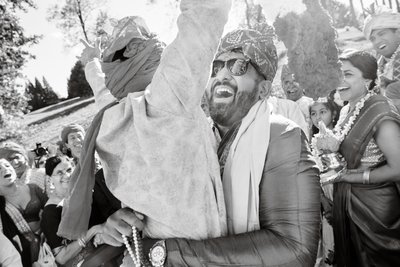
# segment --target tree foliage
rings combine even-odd
[[[94,95],[90,86],[86,80],[84,72],[84,67],[80,61],[77,61],[74,66],[71,70],[71,74],[69,79],[68,80],[68,98],[81,97],[86,97]]]
[[[27,46],[38,43],[40,36],[26,36],[18,18],[15,13],[22,11],[26,11],[30,8],[36,8],[31,0],[2,0],[0,3],[0,90],[0,105],[2,108],[2,112],[0,112],[0,126],[2,129],[0,136],[0,141],[10,138],[18,134],[19,126],[15,124],[15,118],[26,111],[27,103],[26,99],[23,95],[19,93],[14,85],[15,79],[21,75],[20,71],[29,58],[33,57],[27,50]]]
[[[35,78],[35,84],[29,83],[26,89],[26,93],[29,100],[28,101],[29,107],[31,111],[33,111],[59,102],[59,99],[57,95],[44,77],[42,78],[43,84],[41,84],[38,78]]]
[[[305,91],[307,95],[313,98],[327,96],[329,92],[338,86],[341,78],[340,65],[338,58],[338,50],[335,43],[336,36],[336,32],[332,25],[331,18],[323,8],[318,0],[302,0],[306,7],[306,11],[299,15],[293,12],[289,13],[282,17],[277,17],[274,23],[277,35],[284,43],[288,51],[288,62],[290,70],[294,73],[297,81]]]
[[[57,27],[63,31],[67,47],[71,47],[75,45],[79,42],[80,38],[85,39],[88,43],[93,42],[98,35],[99,30],[103,27],[107,17],[107,12],[99,9],[104,3],[104,1],[86,0],[63,0],[61,4],[56,4],[50,7],[47,12],[47,19],[51,22],[55,22]]]
[[[350,7],[341,2],[337,0],[321,0],[321,3],[324,9],[326,9],[329,14],[332,18],[333,26],[337,28],[342,28],[346,26],[351,26],[352,24],[352,17]]]

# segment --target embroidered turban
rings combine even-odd
[[[29,161],[29,158],[26,150],[20,145],[13,142],[6,142],[0,149],[0,158],[8,159],[12,154],[17,153],[18,153],[24,156],[27,161]]]
[[[161,42],[150,32],[142,18],[134,16],[130,16],[122,19],[115,25],[110,39],[110,43],[104,51],[103,55],[102,70],[105,74],[105,80],[106,86],[116,99],[122,99],[132,92],[143,91],[151,81],[154,74],[159,64],[162,52],[165,45]],[[114,57],[120,53],[117,61]]]
[[[224,53],[237,49],[241,49],[246,59],[250,60],[259,73],[263,75],[266,80],[272,81],[276,74],[278,61],[276,48],[273,42],[274,36],[274,29],[269,25],[269,29],[263,34],[255,30],[243,29],[236,30],[229,33],[223,37],[217,52],[216,57],[217,57]]]
[[[73,123],[66,126],[62,129],[60,137],[63,144],[66,144],[68,139],[68,136],[70,133],[81,132],[84,134],[85,134],[85,130],[84,129],[81,125]]]
[[[382,29],[396,28],[400,28],[400,13],[393,13],[393,11],[384,7],[379,7],[374,14],[369,15],[364,21],[364,27],[363,31],[366,38],[368,41],[370,38],[370,36],[373,30]]]

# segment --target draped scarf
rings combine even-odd
[[[17,228],[20,233],[21,234],[22,234],[27,241],[32,242],[36,237],[32,231],[29,225],[23,217],[20,211],[11,203],[7,201],[6,200],[5,209],[5,210]],[[1,225],[1,221],[0,219],[0,223]]]
[[[119,60],[112,62],[101,62],[102,71],[105,73],[105,80],[106,86],[117,99],[121,99],[127,96],[128,93],[142,91],[145,89],[150,82],[158,66],[163,48],[162,44],[156,39],[154,38],[143,41],[145,48],[134,56],[123,61]]]
[[[261,180],[270,137],[270,124],[269,122],[271,110],[267,100],[257,102],[243,119],[234,140],[229,149],[229,153],[226,159],[223,174],[223,184],[228,224],[228,232],[231,234],[243,233],[260,229],[259,220],[259,185]]]
[[[76,239],[84,232],[87,231],[90,216],[93,191],[95,180],[95,157],[96,141],[101,125],[104,113],[109,108],[119,102],[114,102],[101,109],[93,120],[85,136],[84,142],[79,162],[72,175],[70,185],[70,193],[65,201],[65,205],[62,212],[62,219],[57,234],[71,240]],[[144,49],[139,51],[131,57],[123,61],[119,60],[112,62],[102,62],[102,69],[105,74],[106,86],[115,97],[120,100],[125,97],[130,93],[144,91],[147,86],[151,81],[154,74],[159,64],[163,46],[157,39],[152,38],[147,40],[143,40]]]
[[[346,160],[348,169],[356,169],[360,166],[361,159],[369,142],[376,132],[378,124],[384,120],[392,120],[400,123],[400,115],[391,111],[394,109],[388,103],[386,98],[380,95],[376,95],[367,100],[349,133],[340,146],[340,152]],[[352,185],[349,183],[336,183],[334,186],[333,224],[335,243],[335,250],[337,254],[336,260],[339,266],[350,266],[354,261],[354,256],[351,251],[351,220],[347,213],[349,209],[350,199],[352,195]]]

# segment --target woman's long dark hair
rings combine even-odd
[[[373,90],[376,85],[377,74],[378,66],[377,61],[374,56],[369,53],[365,51],[357,50],[347,50],[338,58],[342,61],[349,61],[353,66],[361,71],[363,78],[368,79],[372,81],[369,86],[368,90]]]

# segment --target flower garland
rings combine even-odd
[[[338,141],[341,143],[347,135],[351,129],[362,108],[363,108],[365,103],[368,99],[374,95],[374,93],[370,92],[367,93],[367,94],[356,103],[355,108],[352,115],[349,119],[348,122],[344,125],[342,131],[340,125],[345,119],[344,115],[342,120],[340,117],[338,122],[333,130]]]
[[[365,103],[370,97],[374,95],[373,91],[369,92],[362,98],[356,103],[355,108],[351,116],[346,124],[342,127],[340,126],[346,118],[348,114],[348,111],[342,113],[333,131],[327,129],[325,134],[320,133],[314,136],[311,141],[311,145],[314,156],[318,156],[320,154],[320,150],[317,144],[318,138],[322,141],[325,139],[324,145],[328,145],[329,141],[331,141],[331,147],[334,146],[338,148],[341,143],[347,135],[351,129],[354,123]],[[346,105],[343,109],[343,111],[350,110],[349,105]],[[333,140],[336,144],[332,144]],[[331,151],[334,152],[336,151]]]

